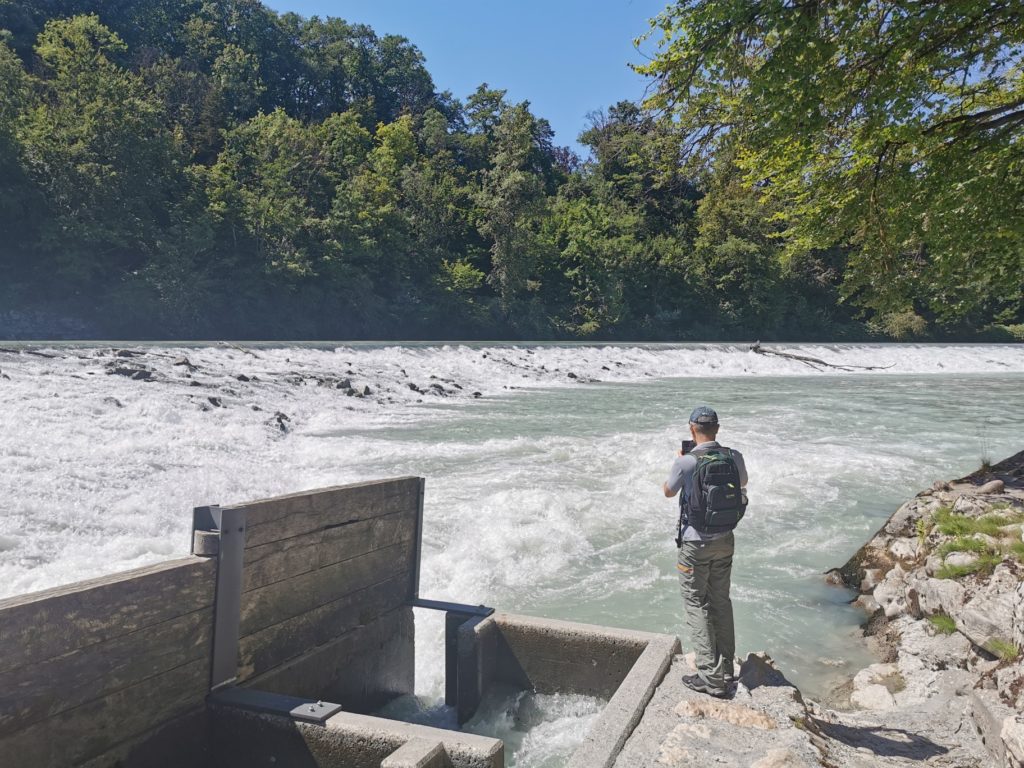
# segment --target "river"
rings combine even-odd
[[[792,680],[815,697],[870,660],[856,637],[861,619],[845,591],[824,585],[821,572],[846,560],[903,500],[937,480],[959,476],[1020,449],[1024,426],[1024,345],[793,345],[777,348],[848,366],[888,366],[880,370],[835,370],[758,354],[734,345],[251,345],[119,345],[141,355],[114,358],[111,344],[31,346],[44,356],[0,351],[0,466],[0,597],[180,556],[187,550],[191,506],[230,502],[358,480],[413,474],[427,477],[421,593],[426,597],[492,605],[504,610],[670,633],[683,633],[672,540],[677,510],[659,491],[694,404],[710,403],[721,415],[721,442],[744,452],[750,476],[748,513],[737,532],[733,593],[740,653],[766,648]],[[418,617],[418,690],[428,700],[442,689],[440,622]],[[105,372],[119,363],[149,368],[155,381],[138,381]],[[343,377],[368,397],[348,397],[329,385]]]

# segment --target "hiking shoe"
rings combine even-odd
[[[682,676],[682,682],[690,689],[700,693],[704,693],[719,698],[728,698],[729,692],[727,688],[715,688],[706,683],[699,675],[686,675]]]

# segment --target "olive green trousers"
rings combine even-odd
[[[696,656],[696,664],[699,675],[710,687],[725,689],[725,677],[734,675],[735,639],[732,604],[730,597],[731,571],[734,548],[734,535],[730,532],[724,536],[710,541],[683,541],[679,550],[677,567],[684,606],[685,621]]]

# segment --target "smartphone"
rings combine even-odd
[[[692,451],[696,446],[696,442],[693,440],[682,440],[682,451],[684,455]]]

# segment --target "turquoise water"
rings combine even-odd
[[[0,597],[180,556],[187,548],[192,506],[233,502],[358,480],[413,474],[427,477],[421,592],[424,597],[490,605],[503,610],[683,635],[672,539],[678,509],[659,491],[694,405],[708,402],[721,414],[721,441],[744,452],[750,476],[748,513],[738,530],[733,592],[740,653],[767,649],[790,678],[815,697],[871,660],[858,637],[861,617],[846,591],[824,585],[821,572],[843,563],[902,502],[936,480],[956,477],[1024,448],[1024,346],[802,345],[790,350],[847,365],[894,366],[877,372],[818,370],[730,345],[502,346],[273,345],[256,347],[255,355],[226,347],[157,345],[137,347],[159,380],[151,384],[103,374],[105,358],[94,344],[50,348],[48,357],[0,353],[0,457]],[[522,742],[531,755],[565,754],[595,712],[582,701],[529,702],[544,727]],[[417,688],[425,702],[436,701],[443,689],[442,632],[439,616],[417,615]],[[370,385],[374,396],[358,400],[313,383],[320,375],[351,377],[355,386]],[[205,385],[198,393],[173,360],[187,354]],[[287,413],[289,430],[282,433],[271,416]],[[424,393],[433,383],[446,393]]]

